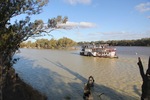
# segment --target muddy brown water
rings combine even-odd
[[[16,54],[15,57],[19,57],[21,59],[14,66],[17,72],[23,80],[32,86],[36,89],[47,95],[48,100],[82,100],[84,83],[86,83],[89,76],[92,75],[95,80],[95,86],[93,90],[92,88],[92,93],[94,100],[139,100],[141,93],[141,87],[142,81],[137,64],[138,58],[140,56],[142,60],[144,66],[144,70],[146,70],[148,65],[148,59],[150,55],[150,47],[117,47],[117,55],[120,57],[117,59],[102,58],[94,57],[79,56],[79,50],[54,50],[24,49],[20,49],[21,53]],[[104,93],[104,94],[99,97],[100,93]]]

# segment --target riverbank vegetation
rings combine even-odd
[[[116,40],[102,41],[98,41],[84,42],[78,42],[78,45],[82,45],[86,43],[87,44],[91,43],[100,44],[108,44],[112,46],[150,46],[150,38],[141,38],[143,39],[129,40]]]
[[[53,39],[53,38],[49,40],[47,39],[39,39],[34,42],[28,41],[26,42],[22,42],[20,45],[21,48],[35,48],[50,49],[61,49],[73,47],[77,45],[78,44],[74,41],[68,38],[64,37],[62,38],[61,38],[57,40]]]
[[[31,48],[46,49],[64,49],[73,47],[78,46],[82,46],[84,44],[108,44],[112,46],[150,46],[150,38],[145,38],[134,40],[115,40],[103,41],[99,41],[83,42],[76,42],[69,38],[65,37],[64,37],[62,38],[61,38],[57,40],[53,38],[49,40],[47,39],[39,39],[34,42],[29,41],[23,42],[20,44],[21,49],[22,48]]]

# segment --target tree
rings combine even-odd
[[[49,43],[48,39],[38,39],[37,41],[36,39],[36,44],[40,45],[40,48],[48,48],[48,41]]]
[[[57,47],[57,39],[56,41],[53,37],[49,42],[49,46],[51,47],[48,48],[53,49]]]
[[[66,22],[68,18],[67,17],[61,18],[63,17],[59,16],[56,18],[51,18],[50,20],[49,18],[47,23],[45,23],[41,20],[36,20],[33,22],[30,21],[30,16],[34,14],[40,14],[42,10],[42,7],[46,5],[48,2],[48,0],[1,0],[0,3],[0,66],[6,66],[10,63],[15,52],[19,47],[21,42],[27,40],[29,37],[34,36],[32,37],[40,36],[46,34],[50,35],[49,33],[52,31],[61,27],[56,24],[61,23],[66,23]],[[13,24],[10,23],[10,19],[21,14],[25,14],[26,16],[24,20],[17,21]],[[11,64],[12,66],[12,63]]]
[[[77,45],[75,44],[77,43],[72,40],[66,37],[62,37],[64,38],[60,38],[57,43],[58,48],[64,48],[71,47],[75,45]]]
[[[58,40],[56,40],[53,38],[49,40],[47,39],[39,39],[34,42],[32,42],[30,41],[21,43],[21,45],[19,45],[23,48],[26,47],[37,48],[52,49],[59,49],[66,48],[64,49],[72,47],[77,45],[78,44],[74,41],[68,38],[64,37],[62,38],[61,38]]]
[[[1,0],[0,3],[0,69],[2,70],[1,75],[2,77],[2,74],[5,74],[6,70],[12,66],[17,60],[18,59],[13,59],[13,55],[15,54],[16,50],[18,50],[20,46],[20,43],[26,40],[30,37],[32,36],[34,37],[38,36],[45,35],[45,34],[50,35],[49,33],[52,31],[56,29],[61,28],[60,25],[58,28],[58,23],[66,23],[66,22],[68,18],[67,17],[61,18],[63,17],[51,18],[50,20],[49,18],[47,23],[45,23],[41,20],[36,20],[33,22],[30,21],[30,19],[31,15],[38,14],[40,14],[42,11],[42,7],[46,5],[48,2],[48,0]],[[25,16],[24,19],[17,21],[14,22],[16,23],[10,23],[10,19],[23,14]]]

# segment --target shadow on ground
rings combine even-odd
[[[34,62],[37,60],[31,60],[20,56],[21,59],[18,62],[14,67],[19,74],[19,75],[24,81],[33,86],[33,88],[34,88],[40,91],[45,94],[48,98],[48,100],[84,100],[82,99],[83,93],[83,87],[85,82],[87,82],[87,78],[84,77],[79,74],[80,73],[75,72],[62,64],[63,63],[57,62],[53,62],[46,58],[43,59],[46,61],[54,65],[58,68],[66,71],[70,74],[76,78],[72,78],[65,76],[64,76],[55,71],[49,69],[44,66],[37,65],[36,66]],[[102,85],[96,84],[95,83],[95,87],[93,91],[94,100],[137,100],[137,98],[130,96],[126,94],[122,94],[113,89],[110,88]],[[101,96],[101,98],[98,97],[99,93],[100,94],[103,93],[105,94]],[[73,80],[70,82],[66,82],[63,80]],[[77,80],[81,81],[80,83],[75,81]]]

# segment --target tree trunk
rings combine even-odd
[[[0,100],[3,100],[2,95],[3,83],[2,70],[3,67],[1,65],[2,62],[0,60]]]

